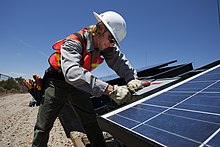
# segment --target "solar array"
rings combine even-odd
[[[153,142],[158,145],[163,146],[188,146],[186,147],[195,146],[220,146],[220,65],[219,65],[212,68],[183,81],[145,98],[102,116],[106,120],[130,132],[136,136],[143,138],[146,142]],[[127,144],[129,147],[129,140]]]

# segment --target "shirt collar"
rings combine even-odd
[[[87,31],[85,31],[84,34],[85,39],[86,43],[86,48],[87,52],[91,52],[91,51],[95,50],[94,47],[92,36],[92,34]]]
[[[100,50],[96,50],[94,47],[94,44],[92,34],[90,33],[86,30],[84,33],[84,35],[86,43],[86,51],[88,52],[92,52],[93,56],[94,55],[102,52]]]

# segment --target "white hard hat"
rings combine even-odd
[[[116,41],[116,42],[119,47],[120,42],[125,38],[126,34],[126,23],[122,16],[115,12],[111,11],[109,11],[99,14],[95,13],[97,12],[93,12],[93,13],[95,17],[99,22],[103,22],[104,24],[110,32]]]

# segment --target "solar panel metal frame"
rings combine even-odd
[[[115,138],[118,138],[124,143],[129,146],[133,146],[137,145],[137,141],[140,147],[148,145],[149,146],[165,146],[157,141],[137,133],[131,130],[130,130],[123,126],[116,123],[111,120],[108,119],[108,117],[123,111],[134,106],[139,104],[145,101],[157,96],[174,88],[190,81],[215,69],[220,67],[220,65],[216,65],[216,66],[209,69],[196,75],[178,83],[162,90],[147,97],[130,104],[121,108],[106,114],[100,117],[99,118],[98,120],[102,128],[111,128],[106,130],[111,132],[113,136],[118,136]],[[220,132],[220,129],[219,129],[215,132],[216,134]],[[203,145],[207,142],[202,142],[204,143],[200,145]]]

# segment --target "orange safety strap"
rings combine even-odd
[[[81,42],[84,42],[83,33],[86,29],[83,29],[79,31],[77,35],[77,33],[69,35],[66,39],[61,40],[58,41],[52,46],[55,51],[56,49],[56,52],[51,55],[48,60],[51,66],[56,70],[60,70],[61,63],[60,58],[60,52],[61,46],[65,41],[67,39],[72,39],[77,41],[84,46],[83,57],[83,62],[84,60],[82,67],[88,70],[89,71],[91,71],[97,67],[102,63],[103,63],[104,59],[100,57],[102,56],[99,54],[93,59],[92,60],[92,56],[91,52],[86,52],[86,44]]]
[[[61,54],[56,52],[54,53],[50,56],[48,60],[50,64],[55,70],[59,70],[61,66],[60,59]]]

